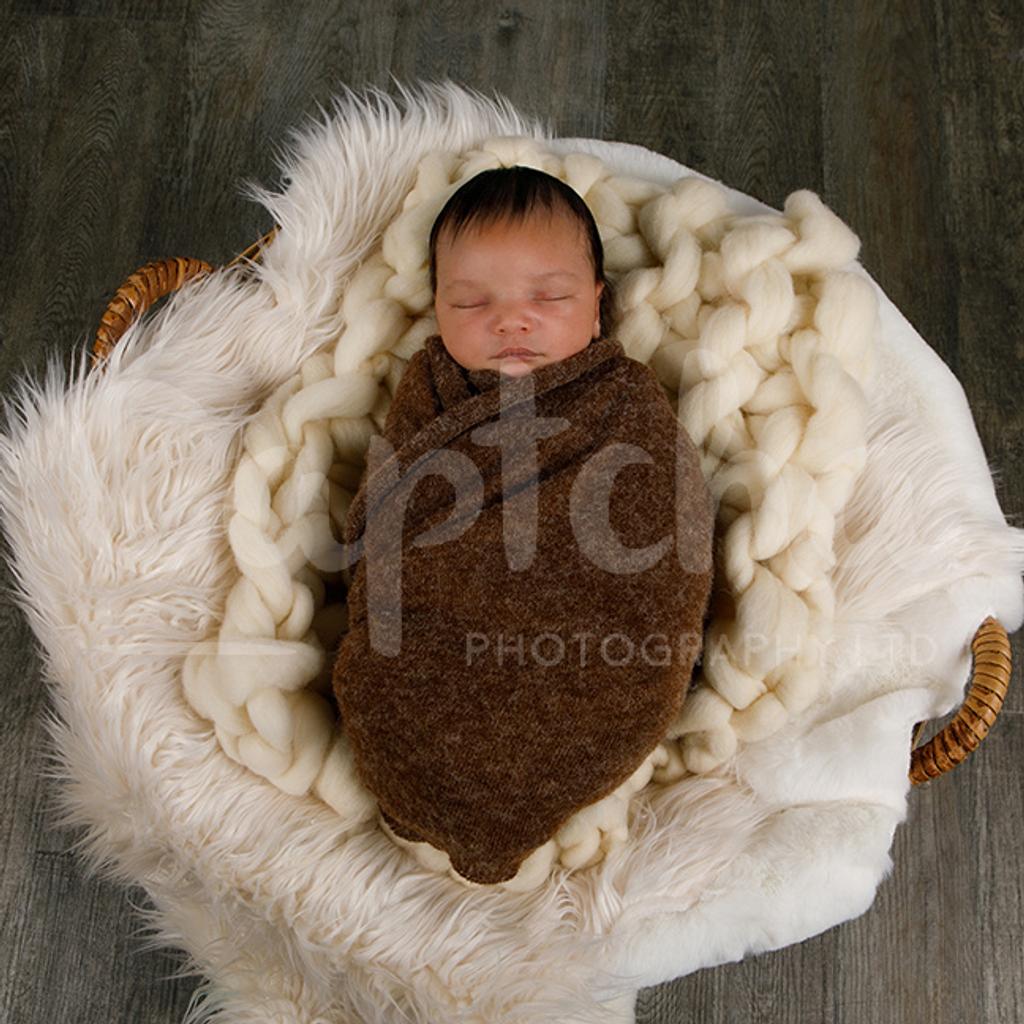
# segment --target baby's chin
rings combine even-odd
[[[539,360],[524,360],[513,358],[505,358],[498,361],[498,368],[499,372],[505,375],[519,377],[524,376],[530,373],[538,366],[544,363]]]

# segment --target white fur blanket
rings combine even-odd
[[[420,157],[433,148],[461,149],[491,135],[543,135],[511,110],[446,86],[403,96],[404,110],[381,98],[344,97],[331,117],[300,135],[288,160],[288,188],[272,205],[282,230],[255,281],[219,274],[184,289],[150,322],[128,332],[102,373],[88,374],[85,351],[71,380],[54,364],[43,382],[25,380],[7,407],[7,431],[0,439],[0,496],[21,604],[42,646],[58,712],[48,725],[66,823],[86,827],[83,849],[93,867],[149,890],[152,924],[161,941],[186,949],[208,981],[207,1010],[221,1021],[598,1020],[604,1014],[629,1021],[636,988],[808,937],[866,910],[887,870],[893,830],[905,816],[911,726],[942,714],[958,702],[967,673],[970,636],[987,613],[1014,629],[1021,623],[1024,537],[1004,523],[962,390],[880,290],[879,383],[870,396],[867,460],[836,535],[835,632],[827,648],[828,694],[771,736],[742,746],[721,771],[680,780],[634,802],[629,842],[592,871],[559,877],[534,892],[469,891],[417,865],[359,814],[348,822],[313,796],[290,796],[232,761],[181,695],[181,669],[186,654],[221,622],[234,571],[223,515],[245,427],[268,396],[338,333],[342,286],[367,251],[334,240],[375,238],[397,210],[344,201],[369,181],[400,198]],[[549,140],[554,152],[590,151],[621,171],[667,185],[692,171],[636,147],[577,140]],[[757,201],[728,190],[737,212],[767,212]]]

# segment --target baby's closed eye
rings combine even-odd
[[[476,301],[453,303],[451,304],[452,308],[459,309],[470,309],[481,308],[489,304],[487,299],[481,299]],[[574,295],[568,294],[566,295],[539,295],[534,297],[532,301],[547,302],[558,302],[573,299]]]

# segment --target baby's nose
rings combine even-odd
[[[521,305],[517,303],[508,303],[498,309],[496,315],[495,327],[499,333],[524,333],[529,331],[531,327],[531,318],[527,310]]]

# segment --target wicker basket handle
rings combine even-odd
[[[103,362],[131,324],[140,318],[156,301],[179,288],[186,282],[212,270],[212,266],[204,261],[190,258],[173,258],[150,262],[132,274],[118,289],[103,315],[93,346],[93,366]]]
[[[971,683],[964,701],[956,715],[941,731],[921,747],[912,750],[910,776],[912,784],[921,784],[953,769],[972,753],[989,732],[1001,709],[1009,686],[1012,664],[1010,645],[1005,628],[995,618],[989,617],[979,627],[972,642],[973,665]],[[915,748],[922,727],[923,722],[915,726],[913,744]]]
[[[212,266],[204,260],[179,257],[152,261],[136,271],[120,286],[104,312],[93,346],[92,363],[94,368],[105,359],[131,324],[138,320],[155,302],[181,287],[188,281],[212,271]],[[256,242],[229,262],[227,268],[241,262],[253,262],[276,235],[278,228],[274,227]]]

